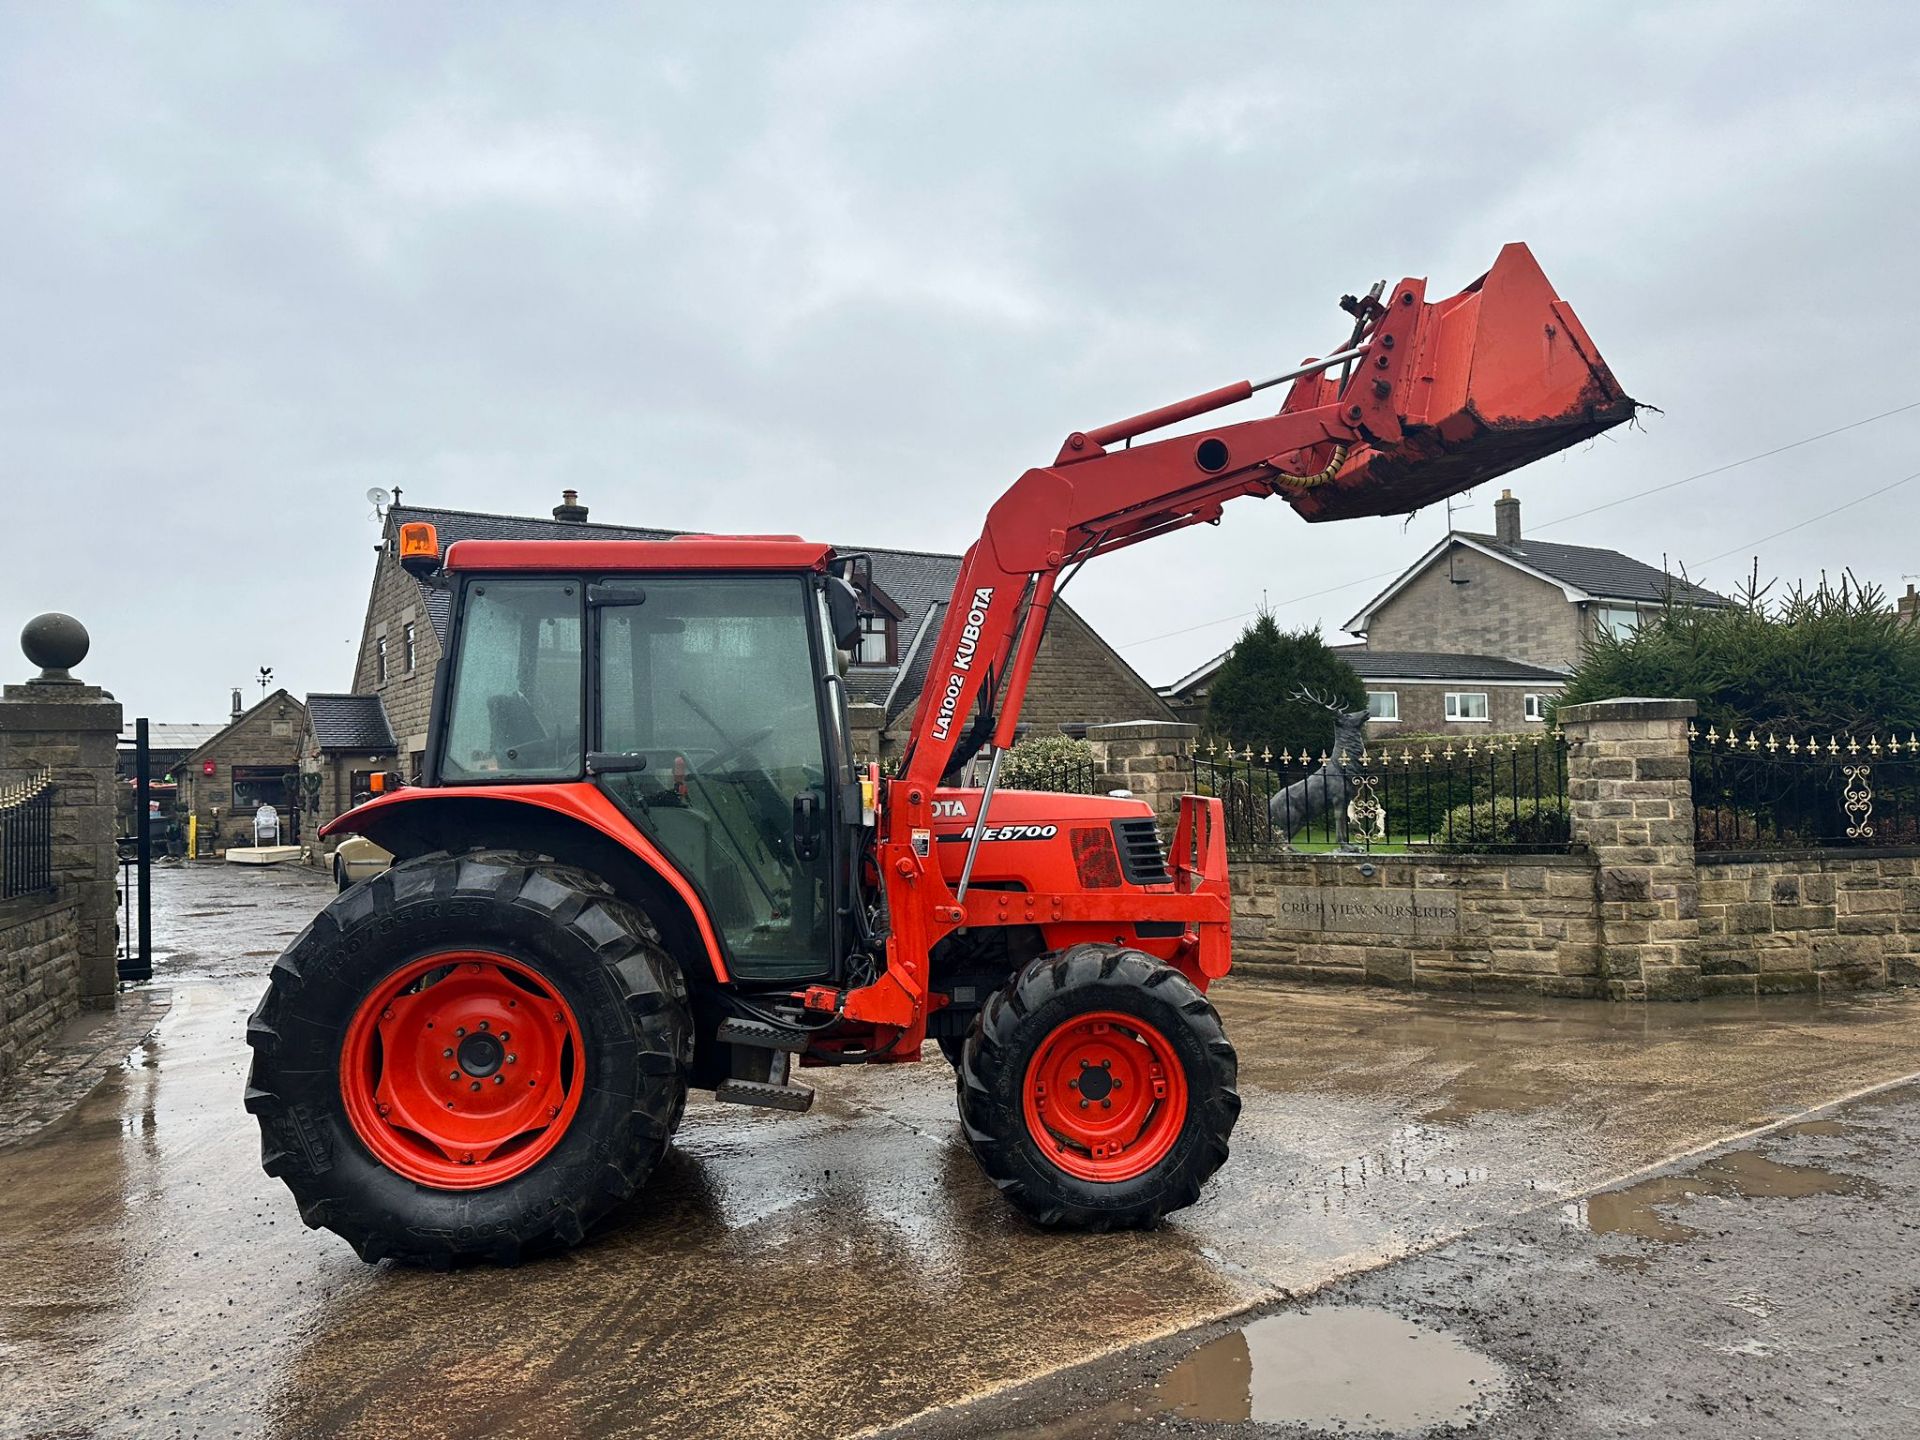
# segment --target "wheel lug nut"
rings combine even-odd
[[[1079,1088],[1077,1078],[1070,1078],[1067,1082],[1068,1088],[1077,1090]]]
[[[1080,1067],[1083,1071],[1091,1068],[1091,1063],[1083,1058],[1080,1062]]]
[[[496,1074],[493,1078],[496,1085],[504,1084],[504,1076]]]
[[[506,1056],[506,1063],[510,1064],[517,1063],[517,1055],[511,1053]]]
[[[1103,1059],[1100,1063],[1102,1070],[1108,1070],[1111,1068],[1111,1060]]]
[[[479,1022],[477,1029],[483,1032],[488,1031],[490,1027],[490,1021],[483,1020]]]
[[[470,1087],[470,1091],[478,1092],[481,1088],[480,1081],[476,1080],[471,1082]]]
[[[1110,1110],[1112,1107],[1111,1100],[1101,1100],[1102,1108]]]
[[[466,1027],[457,1027],[455,1032],[457,1037],[464,1037],[467,1033]]]
[[[457,1081],[459,1078],[459,1072],[457,1071],[450,1072],[448,1077],[450,1081]]]
[[[500,1041],[504,1043],[510,1040],[510,1033],[504,1030],[499,1035]]]
[[[1089,1107],[1089,1102],[1086,1098],[1082,1098],[1079,1103],[1079,1108],[1085,1109]]]
[[[449,1059],[453,1057],[454,1051],[450,1048],[444,1048],[442,1053],[443,1057]]]

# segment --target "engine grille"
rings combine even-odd
[[[1114,820],[1113,827],[1123,874],[1128,882],[1135,885],[1155,885],[1171,883],[1156,822],[1151,816]]]

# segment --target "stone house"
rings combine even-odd
[[[550,518],[499,515],[419,506],[395,506],[388,511],[372,580],[351,692],[376,699],[394,741],[399,770],[413,776],[422,769],[434,689],[450,614],[450,595],[408,575],[398,562],[398,527],[405,522],[432,522],[443,550],[460,540],[668,539],[677,531],[589,522],[587,508],[568,490]],[[841,552],[871,557],[871,617],[847,675],[848,694],[866,722],[856,736],[872,736],[880,759],[890,758],[904,742],[961,560],[956,554],[841,546]],[[1152,686],[1064,602],[1056,603],[1033,673],[1023,713],[1026,730],[1049,731],[1110,722],[1172,720],[1171,712]]]
[[[299,767],[302,781],[303,833],[310,837],[369,792],[372,772],[395,769],[399,749],[378,695],[314,694],[306,696],[307,723],[300,748]],[[332,852],[332,843],[312,846],[316,862]]]
[[[1359,673],[1368,690],[1371,733],[1521,733],[1543,725],[1545,710],[1598,633],[1627,634],[1667,603],[1716,608],[1732,605],[1729,599],[1614,550],[1525,539],[1522,529],[1520,503],[1508,489],[1495,504],[1495,533],[1450,532],[1341,626],[1364,640],[1361,645],[1334,647]],[[1207,686],[1226,658],[1224,652],[1160,691],[1181,717],[1204,725]]]
[[[307,726],[306,707],[282,688],[262,699],[185,756],[176,768],[179,815],[183,827],[190,816],[197,823],[199,847],[202,853],[253,843],[253,817],[260,804],[272,804],[280,818],[282,836],[290,840],[300,834],[298,810],[285,778],[298,772],[301,742]]]

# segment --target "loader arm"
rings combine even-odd
[[[952,769],[975,712],[992,720],[990,744],[998,752],[1012,744],[1033,662],[1063,570],[1100,555],[1198,523],[1218,521],[1229,499],[1285,495],[1308,519],[1399,513],[1464,490],[1629,419],[1635,408],[1523,244],[1510,244],[1489,272],[1453,298],[1428,304],[1423,280],[1406,279],[1379,298],[1347,302],[1358,321],[1348,347],[1267,381],[1240,382],[1067,439],[1053,464],[1025,472],[990,509],[981,534],[963,557],[899,773],[908,785],[928,794]],[[1116,450],[1110,447],[1160,428],[1211,413],[1288,379],[1295,382],[1280,413]]]

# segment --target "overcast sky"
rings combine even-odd
[[[1325,351],[1345,330],[1337,295],[1412,273],[1448,295],[1482,271],[1505,240],[1526,239],[1631,393],[1665,412],[1511,477],[1528,527],[1919,400],[1920,8],[1909,3],[1493,6],[1177,5],[166,5],[0,6],[0,677],[25,678],[11,635],[38,610],[71,610],[95,636],[83,675],[156,720],[214,720],[263,663],[296,693],[347,687],[377,538],[365,491],[399,485],[412,503],[543,514],[572,486],[599,520],[959,551],[1003,487],[1069,433]],[[1170,680],[1228,644],[1264,594],[1286,623],[1336,626],[1445,530],[1445,513],[1307,527],[1282,502],[1241,501],[1224,520],[1089,566],[1068,595],[1151,681]],[[1920,408],[1540,534],[1685,563],[1696,580],[1731,589],[1758,555],[1763,577],[1853,570],[1894,590],[1920,568],[1920,481],[1757,546],[1751,543],[1920,470]],[[1455,523],[1490,530],[1494,486],[1480,489]]]

